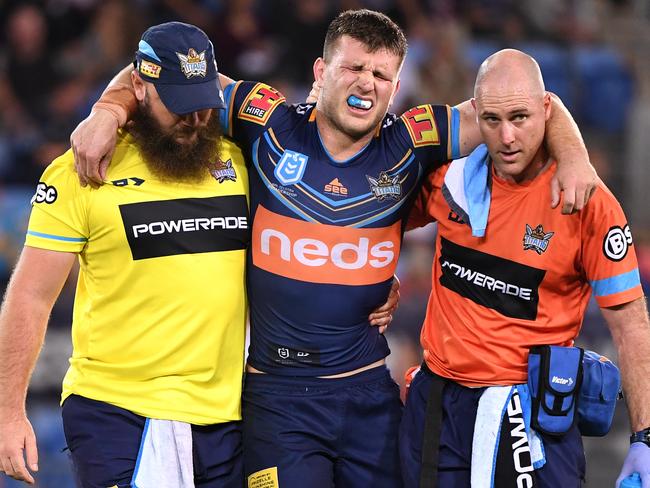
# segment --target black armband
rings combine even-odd
[[[642,442],[646,444],[646,445],[650,447],[650,428],[646,428],[646,429],[636,432],[633,433],[630,437],[630,442],[631,444],[635,442]]]

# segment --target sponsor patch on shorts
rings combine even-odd
[[[279,485],[277,471],[277,467],[273,467],[258,471],[248,476],[248,480],[247,484],[248,488],[279,488]]]

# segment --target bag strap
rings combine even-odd
[[[442,393],[447,380],[431,372],[423,361],[421,369],[432,379],[427,400],[425,422],[423,436],[420,481],[420,488],[437,488],[437,480],[440,438],[442,423]]]

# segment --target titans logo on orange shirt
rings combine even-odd
[[[276,107],[285,102],[285,98],[281,93],[270,86],[262,83],[258,83],[248,95],[242,104],[238,113],[239,118],[245,120],[261,125],[265,125],[273,111]]]

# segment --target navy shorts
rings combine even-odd
[[[468,388],[447,380],[442,393],[442,418],[438,458],[438,487],[470,488],[470,477],[472,445],[478,402],[484,388]],[[421,369],[413,379],[409,388],[399,436],[399,445],[404,485],[408,487],[419,487],[422,458],[422,449],[427,401],[433,381],[432,374]],[[581,436],[575,425],[568,433],[561,437],[541,436],[544,446],[546,462],[542,468],[534,471],[537,481],[534,486],[542,488],[577,488],[581,486],[585,475],[585,459]]]
[[[397,437],[402,408],[398,387],[392,379],[386,367],[382,366],[349,377],[332,379],[293,377],[247,373],[245,381],[243,400],[243,417],[244,467],[249,487],[282,488],[350,488],[354,487],[399,488],[401,484],[397,443]]]
[[[129,411],[106,403],[72,395],[65,400],[62,410],[64,432],[71,455],[79,485],[84,488],[130,487],[140,448],[141,440],[146,419]],[[240,488],[244,485],[241,446],[241,421],[205,426],[192,426],[193,462],[195,486],[203,488]]]

